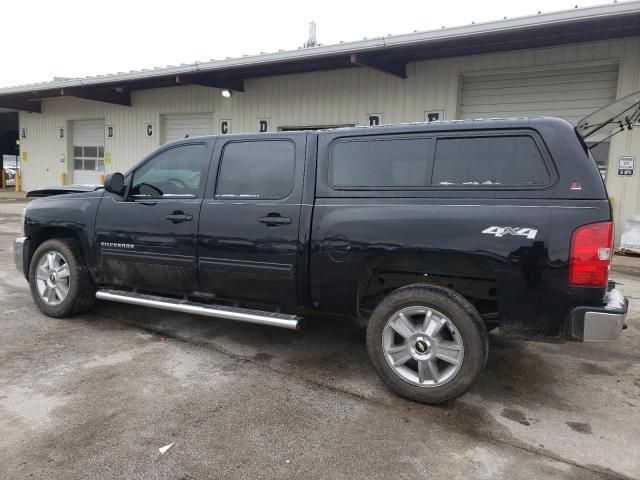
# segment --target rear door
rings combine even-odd
[[[296,276],[299,248],[299,226],[305,161],[306,133],[281,134],[247,137],[222,137],[218,139],[213,158],[218,160],[217,175],[211,175],[201,213],[198,240],[198,267],[202,291],[224,298],[257,301],[275,305],[292,306],[297,305]]]

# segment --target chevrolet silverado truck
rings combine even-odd
[[[364,319],[367,323],[366,343],[371,364],[388,386],[400,395],[423,403],[439,403],[459,397],[479,378],[488,357],[488,331],[521,338],[592,342],[616,339],[624,327],[628,302],[608,279],[613,239],[612,211],[603,180],[580,132],[564,120],[545,118],[441,122],[298,132],[282,132],[186,138],[162,146],[127,172],[108,175],[103,189],[33,199],[25,209],[23,235],[14,242],[16,265],[28,280],[35,303],[44,314],[60,318],[89,311],[97,299],[295,329],[299,329],[305,316],[323,314]]]

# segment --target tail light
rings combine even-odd
[[[571,247],[569,267],[569,285],[576,286],[606,287],[607,283],[613,243],[613,222],[600,222],[579,227],[573,233],[571,241]]]

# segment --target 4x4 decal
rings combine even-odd
[[[511,227],[491,226],[482,231],[483,234],[487,234],[492,235],[496,237],[502,237],[506,235],[523,236],[529,239],[535,239],[539,230],[531,228],[525,227]]]

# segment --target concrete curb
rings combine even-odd
[[[4,191],[0,191],[0,199],[7,200],[21,200],[26,198],[26,196],[27,192]]]

